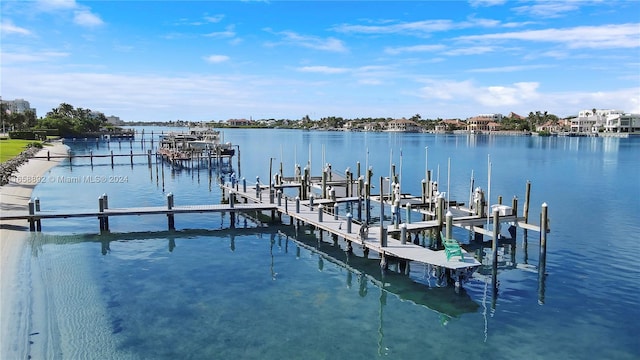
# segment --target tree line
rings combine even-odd
[[[8,131],[26,131],[55,130],[59,136],[70,136],[84,134],[99,131],[107,126],[107,120],[104,114],[80,107],[75,107],[66,103],[62,103],[57,107],[46,113],[43,118],[37,119],[33,111],[26,111],[22,113],[8,111],[6,104],[1,104],[0,113],[3,118],[3,123]]]

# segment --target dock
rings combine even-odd
[[[259,178],[251,185],[245,179],[237,180],[234,174],[229,176],[230,180],[221,184],[223,204],[175,205],[173,193],[166,194],[166,206],[118,208],[110,208],[107,194],[99,196],[97,209],[62,212],[40,210],[40,199],[30,200],[27,211],[2,212],[0,222],[14,220],[28,220],[30,231],[41,231],[41,220],[59,218],[98,218],[101,232],[110,231],[109,218],[115,216],[135,216],[166,215],[169,230],[175,230],[175,215],[199,213],[230,213],[234,225],[236,215],[254,213],[256,222],[266,218],[262,213],[269,212],[272,223],[288,217],[290,225],[300,226],[304,224],[318,230],[320,238],[327,232],[336,242],[339,237],[345,241],[347,252],[359,245],[366,258],[371,250],[379,255],[381,269],[387,269],[388,263],[400,261],[407,270],[412,261],[436,268],[458,286],[469,279],[482,265],[475,255],[464,250],[464,245],[453,238],[452,229],[457,227],[474,234],[476,241],[484,242],[483,237],[491,239],[495,267],[498,242],[504,237],[500,232],[501,223],[509,224],[510,239],[514,239],[518,228],[528,231],[538,231],[541,235],[541,255],[546,254],[546,234],[549,230],[545,204],[543,204],[542,223],[538,226],[528,223],[528,217],[530,184],[528,183],[523,216],[517,216],[518,202],[514,196],[511,206],[503,205],[500,197],[499,203],[490,206],[485,202],[483,190],[476,189],[470,199],[470,207],[458,201],[446,200],[433,181],[423,181],[421,196],[401,193],[393,174],[388,178],[380,177],[378,186],[372,185],[370,170],[366,177],[349,173],[341,174],[328,169],[319,177],[312,177],[306,168],[304,174],[298,170],[295,177],[285,177],[277,172],[269,184],[262,184]],[[419,236],[429,239],[429,244],[419,242]],[[372,189],[378,189],[378,194],[371,194]]]

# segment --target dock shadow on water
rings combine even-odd
[[[196,230],[72,235],[31,234],[31,260],[41,267],[55,266],[65,273],[64,285],[53,271],[47,280],[45,293],[56,294],[62,286],[66,288],[64,296],[56,300],[56,306],[49,308],[51,319],[67,318],[57,327],[61,353],[87,357],[104,356],[107,350],[110,358],[179,358],[187,354],[194,358],[324,358],[340,352],[354,358],[397,356],[408,358],[418,356],[429,343],[439,341],[439,331],[427,339],[420,338],[419,347],[407,332],[416,334],[441,329],[453,319],[477,312],[479,306],[464,292],[456,293],[453,288],[430,288],[394,271],[381,272],[378,258],[367,259],[345,251],[340,245],[319,241],[316,235],[285,226],[274,226],[267,229]],[[106,328],[100,339],[77,339],[77,323]],[[92,304],[72,299],[74,294],[95,293],[98,299]],[[109,342],[110,346],[98,345],[99,341]],[[30,331],[46,333],[44,328]],[[344,342],[347,336],[355,341]]]

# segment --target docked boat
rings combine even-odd
[[[223,143],[222,138],[222,133],[216,130],[205,128],[192,128],[186,133],[170,133],[162,137],[158,148],[157,153],[169,159],[176,160],[187,160],[194,157],[208,156],[225,157],[232,157],[235,153],[233,146],[230,142]]]

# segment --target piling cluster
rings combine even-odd
[[[1,164],[0,165],[0,186],[4,185],[10,182],[12,176],[22,164],[26,162],[40,151],[40,148],[34,146],[30,146],[25,150],[15,157]]]

